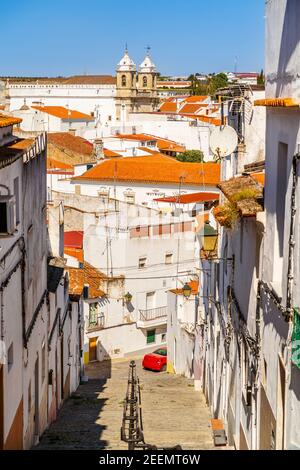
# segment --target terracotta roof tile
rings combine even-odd
[[[82,113],[76,110],[70,110],[64,107],[60,106],[32,106],[32,108],[64,120],[77,120],[90,121],[94,121],[94,118],[88,114]]]
[[[75,258],[80,262],[83,262],[84,260],[84,254],[83,249],[67,247],[65,247],[64,250],[65,255],[71,256]]]
[[[235,204],[242,217],[255,216],[257,212],[263,211],[263,186],[260,184],[253,178],[249,175],[245,176],[239,176],[231,178],[226,181],[222,181],[218,186],[229,201]]]
[[[171,203],[186,204],[200,202],[212,201],[220,199],[219,198],[219,194],[217,193],[205,192],[200,192],[196,193],[190,194],[185,194],[178,196],[174,196],[154,199],[154,201]]]
[[[184,106],[180,108],[179,113],[185,113],[192,114],[196,113],[201,109],[201,105],[200,104],[190,103],[191,104],[187,103],[189,104],[184,104]]]
[[[167,159],[160,155],[149,157],[120,158],[117,162],[110,160],[105,161],[94,167],[82,175],[72,179],[75,181],[125,181],[167,183],[178,183],[182,177],[185,185],[201,185],[205,184],[214,186],[218,184],[220,180],[220,165],[216,163],[185,163],[172,159]]]
[[[53,159],[49,158],[47,158],[47,169],[68,169],[73,170],[73,166],[69,164]]]
[[[186,98],[184,101],[187,103],[200,103],[204,101],[210,97],[206,95],[194,95],[196,96],[191,96]]]
[[[176,113],[177,111],[177,103],[175,102],[165,102],[160,106],[159,110],[160,112],[169,113]]]
[[[19,124],[22,122],[22,119],[11,116],[0,114],[0,128],[14,125]]]
[[[49,143],[56,145],[64,149],[67,149],[74,152],[86,155],[91,156],[93,151],[93,145],[87,140],[83,138],[78,136],[74,136],[73,134],[66,132],[61,132],[57,133],[48,133],[47,139]]]
[[[70,295],[80,296],[82,294],[85,283],[89,285],[89,298],[97,298],[105,296],[105,292],[101,288],[101,282],[106,279],[106,275],[88,263],[84,261],[83,268],[79,268],[67,267],[66,269],[69,275],[69,291]]]

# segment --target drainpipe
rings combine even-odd
[[[286,307],[287,321],[291,321],[293,317],[293,290],[294,268],[294,254],[295,240],[294,236],[295,232],[296,210],[296,194],[298,178],[297,172],[298,168],[298,164],[300,159],[300,154],[299,152],[293,156],[292,168],[293,172],[292,184],[291,203],[291,213],[290,232],[289,239],[288,262],[288,271],[287,298]]]

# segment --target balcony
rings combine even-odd
[[[94,321],[89,321],[87,328],[87,333],[100,330],[104,328],[105,326],[105,320],[104,316],[100,316]]]
[[[165,307],[152,308],[154,309],[139,310],[139,318],[137,322],[137,327],[140,328],[145,328],[154,327],[165,324],[167,321],[167,306],[163,306]]]

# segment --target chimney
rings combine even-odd
[[[97,138],[94,140],[93,147],[93,156],[96,161],[97,162],[98,162],[103,159],[104,159],[104,150],[103,141],[101,138]]]

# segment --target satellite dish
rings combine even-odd
[[[229,155],[236,149],[238,142],[238,137],[236,131],[230,126],[222,126],[214,129],[210,136],[210,147],[212,152],[215,156],[219,158],[223,158]]]

